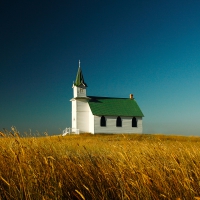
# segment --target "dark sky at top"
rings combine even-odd
[[[88,87],[87,91],[88,95],[127,97],[133,93],[145,116],[144,121],[144,133],[158,133],[177,134],[198,135],[200,128],[199,121],[200,107],[198,102],[200,98],[199,80],[200,68],[200,2],[183,0],[173,1],[147,1],[143,0],[139,1],[130,0],[120,1],[77,0],[69,1],[60,0],[56,1],[18,1],[8,0],[0,3],[0,89],[1,93],[0,116],[0,131],[4,128],[9,130],[12,125],[17,127],[21,132],[32,130],[42,132],[47,131],[51,134],[58,134],[66,127],[71,126],[71,112],[72,84],[75,79],[79,58],[81,62],[81,67]]]

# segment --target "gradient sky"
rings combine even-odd
[[[155,133],[189,135],[200,135],[200,107],[199,103],[200,97],[200,1],[189,0],[111,0],[37,0],[31,1],[21,0],[17,1],[8,0],[0,2],[0,102],[0,131],[4,128],[10,130],[11,126],[15,126],[21,132],[37,131],[42,132],[46,131],[50,134],[60,134],[65,127],[71,126],[71,110],[72,84],[75,79],[78,67],[78,61],[81,60],[81,66],[85,81],[88,85],[87,94],[95,96],[128,97],[132,92],[145,116],[143,120],[144,133]]]

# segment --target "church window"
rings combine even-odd
[[[133,117],[132,120],[132,127],[137,127],[137,121],[136,117]]]
[[[100,122],[100,126],[105,127],[106,125],[106,121],[105,116],[102,116]]]
[[[122,122],[121,117],[118,116],[116,122],[116,126],[118,127],[122,127]]]

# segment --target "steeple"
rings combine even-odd
[[[82,71],[80,67],[80,61],[79,59],[79,64],[78,71],[77,73],[75,82],[74,82],[72,87],[73,89],[74,98],[79,97],[84,98],[88,97],[86,95],[86,90],[87,84],[85,83]]]
[[[74,86],[81,87],[87,87],[87,85],[84,81],[84,79],[82,71],[80,67],[80,59],[79,61],[79,65],[77,74],[76,79],[74,83]]]

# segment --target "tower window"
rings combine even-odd
[[[116,122],[116,126],[118,127],[122,127],[122,122],[121,117],[118,116]]]
[[[132,120],[132,127],[137,127],[137,121],[136,117],[133,117]]]
[[[104,116],[102,116],[100,122],[100,126],[105,127],[106,125],[106,120]]]

